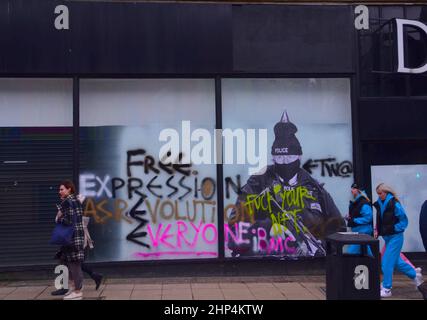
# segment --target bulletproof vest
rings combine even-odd
[[[396,201],[393,197],[388,203],[382,215],[381,216],[381,211],[379,203],[377,202],[374,203],[374,207],[376,208],[377,214],[377,218],[376,216],[378,234],[384,236],[397,234],[394,227],[399,221],[394,212],[395,210],[395,205]]]
[[[350,203],[349,210],[350,219],[348,223],[349,228],[350,227],[354,227],[362,225],[357,223],[353,220],[362,216],[360,212],[361,212],[362,207],[366,204],[370,205],[369,201],[365,198],[362,196],[355,201]]]

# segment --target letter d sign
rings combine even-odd
[[[417,21],[402,19],[395,19],[396,23],[397,31],[397,38],[398,60],[398,65],[397,72],[402,73],[407,73],[418,74],[422,73],[427,72],[427,56],[424,65],[420,66],[416,68],[407,68],[405,65],[405,60],[404,53],[405,55],[404,46],[404,34],[403,36],[404,31],[403,29],[405,25],[414,27],[423,32],[427,35],[427,26],[421,22]]]
[[[354,279],[354,284],[356,289],[358,290],[365,289],[369,289],[369,271],[366,265],[359,265],[357,266],[356,266],[354,271],[355,275],[353,279]]]

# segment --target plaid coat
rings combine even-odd
[[[75,223],[75,230],[73,236],[72,245],[68,246],[62,246],[61,250],[63,257],[66,262],[82,262],[84,259],[84,230],[82,221],[83,213],[82,205],[81,204],[74,195],[70,195],[63,201],[57,205],[59,210],[63,213],[63,215],[58,222],[68,225]]]

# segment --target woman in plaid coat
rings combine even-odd
[[[71,246],[61,246],[62,257],[69,270],[70,289],[64,298],[64,300],[78,300],[82,299],[82,293],[83,275],[81,266],[84,259],[84,230],[82,221],[83,213],[82,205],[75,195],[75,189],[74,184],[70,181],[67,180],[60,183],[59,194],[61,198],[61,203],[57,205],[58,209],[58,213],[56,217],[56,222],[68,225],[74,224],[74,232]]]

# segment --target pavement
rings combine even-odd
[[[325,276],[288,276],[214,277],[134,278],[110,278],[105,279],[99,289],[95,290],[94,281],[85,278],[83,290],[85,300],[325,300]],[[61,300],[62,297],[51,296],[51,292],[55,290],[54,285],[54,279],[50,280],[10,281],[0,281],[0,300]],[[422,300],[421,294],[416,290],[412,281],[402,275],[395,275],[393,286],[393,296],[386,300]]]

